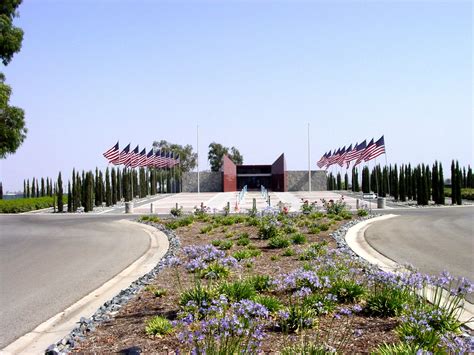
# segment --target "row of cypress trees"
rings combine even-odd
[[[431,199],[436,204],[445,204],[445,181],[442,164],[436,161],[432,167],[424,164],[419,164],[413,168],[411,164],[398,166],[397,164],[382,167],[378,165],[369,170],[368,166],[362,167],[361,186],[359,186],[359,171],[356,167],[352,169],[351,189],[355,192],[361,191],[368,194],[371,191],[376,192],[380,197],[392,196],[395,200],[400,201],[414,200],[421,205],[427,205]],[[452,204],[462,204],[461,193],[461,188],[473,188],[473,182],[472,171],[471,167],[461,169],[458,162],[453,160],[451,167],[451,176]],[[348,190],[349,186],[347,182],[347,172],[345,175],[344,184],[341,183],[342,176],[339,172],[335,177],[331,172],[327,178],[327,186],[328,190]]]
[[[37,179],[33,178],[30,185],[30,180],[24,180],[24,197],[55,196],[55,209],[57,204],[57,212],[64,212],[64,196],[67,192],[67,212],[75,212],[82,207],[84,212],[88,212],[99,206],[112,206],[121,201],[132,201],[132,196],[141,198],[159,193],[170,193],[180,191],[180,174],[179,170],[159,169],[149,169],[141,168],[137,170],[114,168],[107,168],[104,173],[100,170],[78,172],[74,168],[70,179],[67,183],[66,191],[60,172],[53,185],[53,180],[48,178],[41,178],[41,189]]]

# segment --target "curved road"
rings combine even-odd
[[[142,255],[149,248],[149,236],[142,230],[131,225],[119,222],[123,217],[112,217],[77,215],[73,216],[49,215],[1,215],[0,220],[0,349],[74,303],[120,272]]]
[[[401,264],[410,263],[422,272],[435,275],[445,270],[456,276],[463,276],[474,282],[474,207],[466,207],[434,208],[427,209],[401,210],[389,212],[398,215],[394,218],[374,223],[365,231],[365,238],[370,245],[380,253]],[[473,297],[469,297],[469,301],[473,302]]]

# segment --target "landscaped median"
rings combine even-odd
[[[461,323],[458,319],[465,293],[472,292],[472,285],[466,280],[456,280],[448,274],[432,277],[412,271],[397,275],[378,270],[336,243],[347,223],[353,224],[356,217],[343,208],[327,205],[328,211],[294,215],[275,212],[265,216],[211,216],[200,212],[196,215],[167,220],[146,216],[141,218],[142,223],[173,228],[182,245],[176,255],[166,258],[166,267],[133,299],[74,346],[73,351],[88,351],[101,353],[123,351],[138,351],[146,353],[187,352],[215,354],[274,352],[289,354],[336,352],[414,353],[420,350],[448,352],[463,352],[469,346],[467,338],[462,336]],[[430,304],[417,294],[426,287],[452,290],[449,303],[437,302]]]
[[[30,198],[21,198],[9,200],[0,200],[0,213],[20,213],[47,208],[53,207],[55,197],[51,196],[44,196],[46,197]],[[67,198],[64,203],[68,204],[67,203]]]

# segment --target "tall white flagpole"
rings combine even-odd
[[[199,125],[197,125],[197,145],[196,149],[197,153],[197,189],[198,195],[200,192],[200,179],[199,162]]]
[[[313,191],[312,190],[311,185],[311,162],[310,143],[310,123],[308,123],[308,180],[309,192]]]

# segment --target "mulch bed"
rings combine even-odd
[[[72,351],[86,353],[108,353],[113,352],[136,353],[140,352],[159,354],[172,353],[181,346],[175,335],[171,334],[160,338],[145,335],[145,322],[157,314],[173,320],[179,310],[178,302],[181,291],[177,283],[175,270],[167,268],[163,270],[153,282],[153,286],[167,291],[165,295],[159,298],[145,288],[132,300],[116,313],[112,319],[98,326],[95,331],[88,334],[85,340],[77,344]],[[190,226],[178,228],[176,233],[180,239],[181,246],[210,244],[215,239],[232,240],[234,244],[228,254],[244,248],[236,245],[235,241],[241,233],[248,233],[252,244],[262,249],[262,255],[253,259],[253,265],[250,269],[243,265],[241,272],[243,277],[249,273],[274,276],[291,271],[302,265],[303,261],[299,261],[297,256],[283,257],[281,249],[271,249],[267,247],[268,241],[257,238],[257,227],[240,224],[216,228],[209,234],[200,234],[201,229],[209,223],[195,222]],[[327,336],[326,330],[331,328],[330,337],[343,337],[338,332],[348,328],[343,325],[350,321],[352,331],[344,336],[349,337],[345,352],[356,353],[368,353],[382,343],[393,343],[399,340],[393,329],[399,324],[396,318],[373,318],[360,315],[355,315],[350,318],[335,319],[329,315],[319,317],[318,328],[304,331],[306,336],[315,339]],[[300,340],[300,334],[286,335],[279,332],[269,330],[261,348],[264,353],[278,353],[284,347]],[[332,224],[330,230],[317,235],[309,234],[305,227],[301,228],[307,239],[307,244],[326,241],[330,248],[336,248],[335,242],[329,234],[346,221],[339,221]],[[180,278],[183,289],[193,283],[193,275],[182,271]],[[229,237],[229,232],[233,232],[235,237]]]

